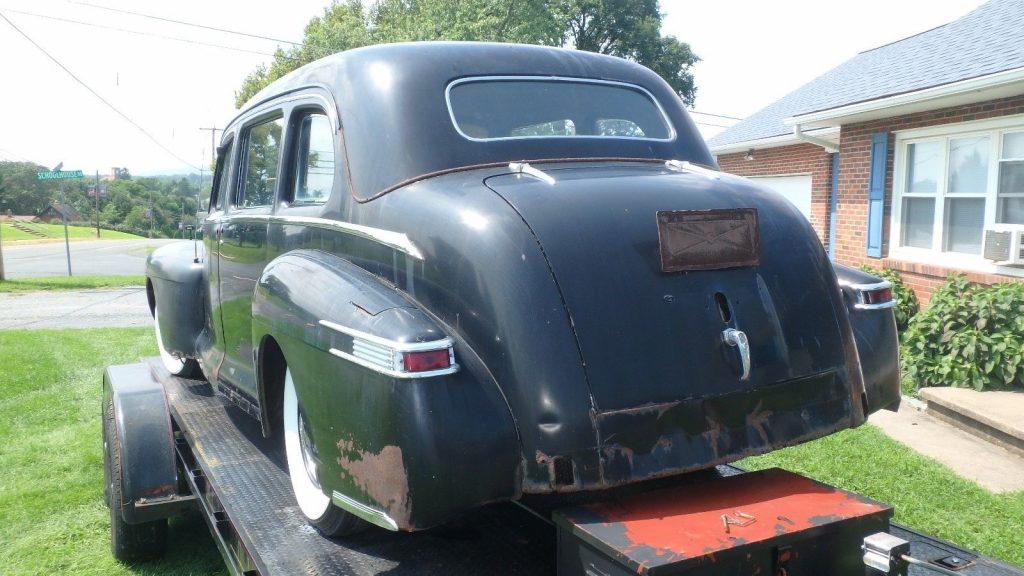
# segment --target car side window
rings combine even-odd
[[[217,210],[221,200],[228,192],[231,152],[233,148],[233,140],[224,145],[219,149],[219,153],[216,164],[216,171],[214,175],[207,207],[209,212],[213,212]]]
[[[325,114],[313,113],[302,116],[297,124],[298,136],[293,174],[293,185],[291,199],[296,204],[318,204],[326,202],[332,190],[335,176],[335,154],[333,137],[334,133],[329,119]]]
[[[246,133],[240,195],[236,200],[235,204],[245,208],[271,205],[274,199],[282,144],[282,135],[284,122],[282,116],[250,126]]]

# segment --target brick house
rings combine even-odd
[[[956,21],[905,39],[865,51],[707,141],[724,171],[757,179],[792,200],[807,216],[835,261],[853,265],[868,264],[897,270],[924,302],[951,272],[965,273],[970,280],[983,283],[1024,279],[1024,267],[998,265],[982,256],[985,229],[1024,224],[1024,0],[992,0]]]

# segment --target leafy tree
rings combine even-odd
[[[660,32],[662,19],[657,0],[372,0],[344,0],[335,2],[306,26],[302,46],[277,50],[269,66],[261,65],[246,77],[236,95],[236,106],[240,107],[265,86],[296,68],[332,53],[377,43],[425,40],[474,40],[564,46],[627,58],[649,67],[663,77],[688,105],[693,103],[695,91],[691,68],[699,60],[687,44],[671,36],[663,37]]]

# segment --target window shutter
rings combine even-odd
[[[870,174],[868,189],[867,230],[866,255],[870,257],[882,258],[882,248],[884,208],[884,196],[888,148],[888,132],[874,133],[871,140]]]

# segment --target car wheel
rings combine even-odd
[[[167,519],[134,524],[125,523],[123,515],[123,497],[121,449],[116,432],[113,402],[107,399],[103,408],[104,488],[104,497],[109,509],[110,517],[110,546],[112,554],[117,560],[124,562],[134,562],[153,559],[162,556],[166,550],[167,530]]]
[[[319,459],[310,435],[308,426],[296,394],[294,383],[290,369],[286,369],[283,403],[283,419],[285,451],[288,469],[295,497],[302,513],[315,528],[326,536],[342,536],[355,533],[365,528],[366,524],[359,518],[333,504],[329,495],[325,494],[319,483]]]
[[[154,306],[154,320],[156,341],[158,346],[159,354],[162,364],[168,371],[172,375],[188,378],[197,376],[202,373],[197,360],[186,358],[181,358],[172,354],[165,348],[162,337],[159,319],[159,309]]]

